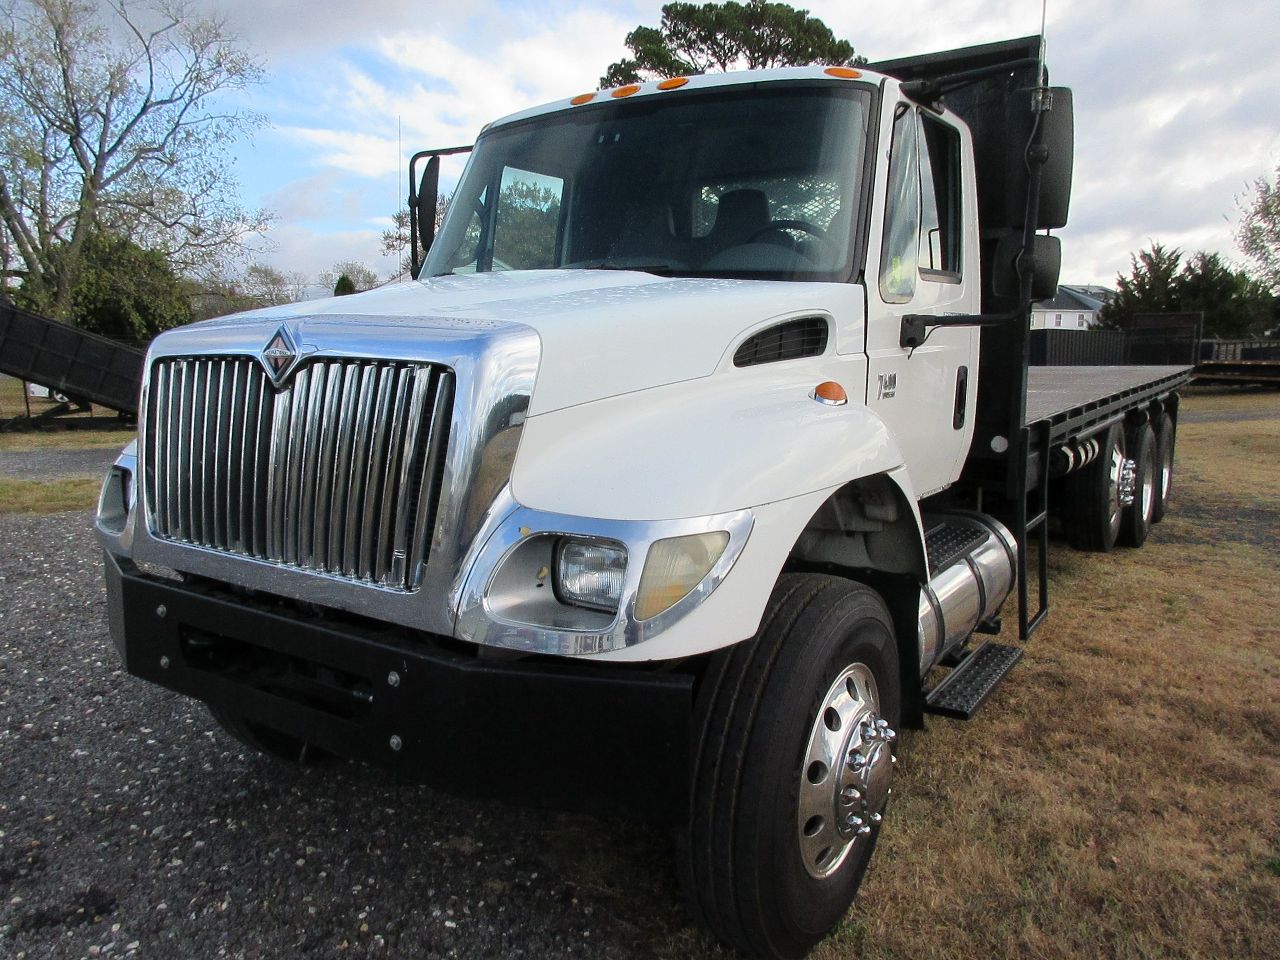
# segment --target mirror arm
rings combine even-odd
[[[411,157],[409,165],[409,195],[407,201],[409,214],[411,250],[410,273],[415,280],[435,235],[435,213],[437,200],[440,157],[471,152],[473,145],[420,151]],[[417,162],[428,159],[427,167],[420,184],[416,174]],[[421,258],[418,250],[421,245]]]
[[[944,327],[968,327],[999,326],[1015,322],[1025,315],[1019,312],[1001,314],[953,315],[944,316],[913,314],[904,315],[901,319],[900,338],[900,348],[913,350],[922,345],[927,337],[929,328]]]

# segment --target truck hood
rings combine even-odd
[[[666,278],[632,271],[546,270],[447,276],[395,284],[356,295],[271,307],[197,325],[212,326],[249,319],[297,319],[335,315],[358,318],[423,319],[422,336],[431,336],[431,318],[518,322],[534,329],[541,340],[541,360],[529,412],[530,416],[644,389],[710,376],[745,333],[772,319],[802,313],[834,315],[861,299],[853,285],[703,278]],[[862,350],[861,343],[836,345],[841,354]]]

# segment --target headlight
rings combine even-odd
[[[639,587],[635,608],[635,619],[646,620],[668,609],[688,595],[706,576],[721,556],[729,540],[728,532],[720,531],[659,540],[652,544],[646,560]]]
[[[627,561],[626,548],[615,542],[563,537],[557,545],[555,560],[555,587],[557,596],[564,602],[612,613],[617,611],[621,598]]]

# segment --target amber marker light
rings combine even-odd
[[[612,91],[610,95],[615,98],[619,98],[628,97],[636,93],[641,89],[639,85],[635,84],[620,87]]]
[[[825,69],[824,71],[827,75],[838,78],[847,79],[855,79],[862,76],[860,71],[847,67],[833,66]]]
[[[658,89],[663,91],[677,89],[686,85],[689,81],[687,77],[676,77],[663,80],[656,85]]]
[[[574,97],[569,101],[571,105],[575,106],[584,104],[589,102],[595,98],[596,93],[585,93]]]
[[[811,396],[820,403],[834,406],[846,404],[848,399],[846,391],[840,384],[833,381],[826,381],[818,385]]]

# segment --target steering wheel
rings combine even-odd
[[[826,241],[826,232],[812,223],[795,219],[778,219],[771,222],[749,236],[745,242],[750,243],[754,242],[763,235],[769,233],[779,233],[792,229],[807,233],[821,241]]]

